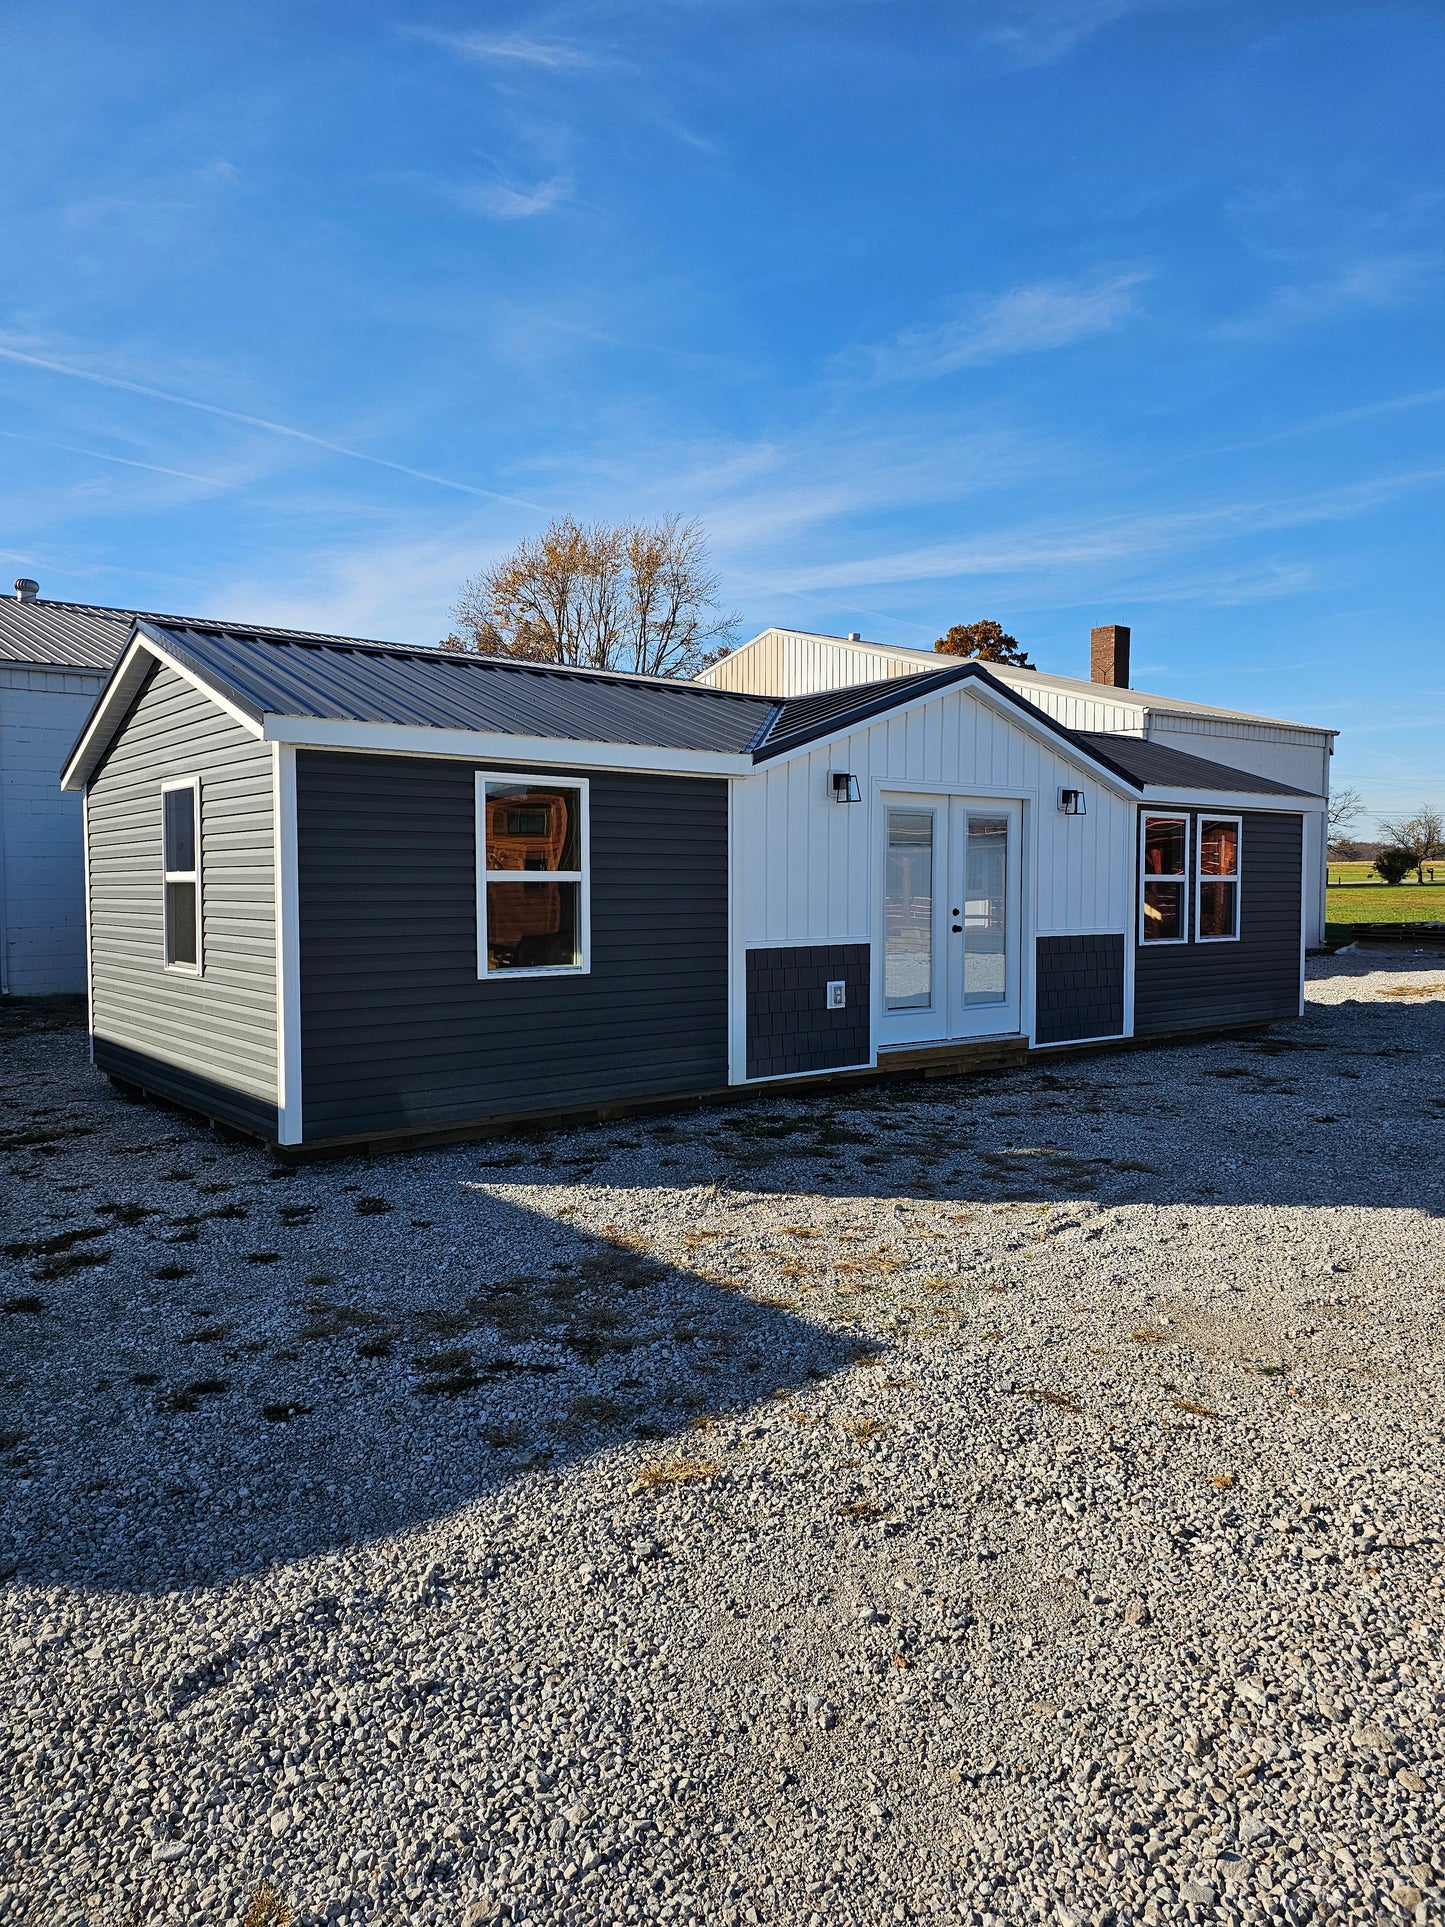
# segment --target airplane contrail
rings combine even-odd
[[[544,514],[541,505],[500,492],[461,482],[350,448],[298,428],[143,384],[1,345],[0,359],[198,411],[317,447],[332,453],[476,497],[499,501]]]

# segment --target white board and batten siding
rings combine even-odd
[[[87,792],[93,1029],[95,1037],[269,1105],[277,1098],[276,902],[272,748],[248,732],[188,682],[163,665],[155,671]],[[161,784],[193,774],[201,780],[202,972],[198,977],[164,969]]]
[[[853,943],[872,944],[875,1017],[882,952],[882,816],[886,795],[923,793],[1021,800],[1024,806],[1020,947],[1024,970],[1024,1030],[1031,1030],[1031,960],[1038,935],[1123,933],[1131,927],[1135,814],[1132,800],[1100,782],[1096,772],[1057,751],[964,687],[825,742],[733,784],[733,983],[742,984],[747,948]],[[830,776],[836,770],[856,775],[863,799],[855,805],[832,801]],[[1058,808],[1058,791],[1064,787],[1085,789],[1087,815],[1067,817]],[[734,1013],[734,1063],[738,1064],[743,1014]]]
[[[85,939],[81,799],[59,789],[59,772],[104,680],[100,674],[6,662],[0,665],[0,993],[21,996],[85,991]]]
[[[767,629],[749,643],[700,673],[697,680],[716,688],[783,698],[799,696],[948,667],[945,660],[905,650],[891,651],[884,646],[779,629]]]

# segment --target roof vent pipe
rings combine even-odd
[[[862,641],[861,632],[855,631],[850,631],[847,635],[847,640],[851,642],[857,642]]]
[[[1130,628],[1119,623],[1093,627],[1091,631],[1091,681],[1128,689],[1130,673]]]
[[[23,603],[32,603],[37,599],[39,586],[36,580],[29,578],[17,578],[13,584],[16,600]]]

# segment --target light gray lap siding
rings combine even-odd
[[[196,1079],[218,1097],[206,1107],[223,1116],[226,1091],[234,1093],[236,1119],[254,1129],[276,1103],[276,1001],[274,847],[271,751],[175,672],[160,666],[148,678],[88,790],[93,1020],[98,1064],[161,1089],[167,1066],[178,1074],[172,1094],[183,1100]],[[161,806],[162,782],[194,774],[200,777],[204,973],[197,978],[164,969]],[[139,1059],[157,1068],[145,1077]]]

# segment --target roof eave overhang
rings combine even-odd
[[[509,767],[538,766],[726,777],[751,774],[754,765],[750,754],[641,744],[531,736],[426,725],[400,725],[267,714],[262,729],[265,740],[314,749],[421,755],[501,762]]]
[[[1147,804],[1188,808],[1213,808],[1258,811],[1274,811],[1296,814],[1324,810],[1329,806],[1327,797],[1300,793],[1254,792],[1243,788],[1227,790],[1181,788],[1148,783],[1140,791],[1140,801]]]
[[[150,670],[157,664],[167,666],[194,685],[255,737],[262,736],[262,716],[239,701],[234,692],[216,682],[171,645],[168,637],[143,621],[137,623],[124,651],[97,697],[96,703],[62,770],[60,788],[71,792],[84,789]]]

